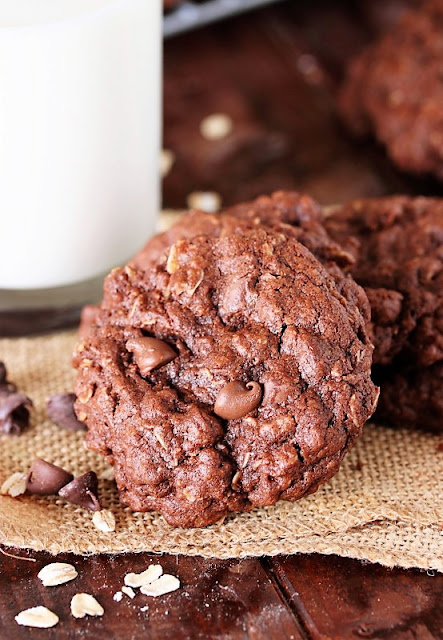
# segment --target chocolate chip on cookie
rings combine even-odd
[[[176,352],[164,341],[149,337],[141,337],[128,340],[126,347],[129,352],[133,354],[138,368],[142,376],[147,376],[153,370],[166,364],[172,360],[177,356]]]
[[[231,420],[242,418],[259,406],[262,398],[262,391],[259,383],[255,382],[250,382],[246,384],[240,381],[233,381],[227,383],[220,391],[216,399],[214,406],[214,413],[223,418]]]

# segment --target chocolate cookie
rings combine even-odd
[[[402,353],[406,362],[425,367],[443,359],[443,199],[418,197],[392,196],[373,200],[358,200],[336,209],[325,221],[326,228],[330,235],[348,251],[354,255],[355,263],[351,268],[352,275],[360,285],[364,287],[371,303],[375,350],[373,363],[387,365]]]
[[[379,141],[384,144],[390,157],[401,169],[416,173],[432,173],[442,181],[443,177],[443,84],[441,80],[441,70],[443,63],[443,0],[430,0],[417,10],[407,12],[393,29],[365,51],[351,63],[340,97],[341,111],[350,128],[359,136],[373,132]]]
[[[105,455],[115,468],[115,475],[122,501],[136,511],[158,510],[171,525],[189,527],[210,525],[231,512],[249,511],[254,506],[274,505],[278,499],[295,500],[308,494],[336,473],[343,457],[374,410],[378,391],[370,379],[372,347],[367,336],[368,303],[361,289],[335,266],[332,274],[296,239],[265,226],[258,228],[245,223],[241,233],[202,234],[177,240],[163,251],[147,270],[129,266],[112,272],[106,280],[104,299],[94,324],[75,353],[74,363],[78,370],[76,412],[88,426],[87,446]]]
[[[372,314],[372,336],[375,346],[374,363],[381,366],[378,370],[381,387],[380,416],[394,424],[413,424],[411,406],[416,402],[416,426],[434,426],[436,413],[442,402],[436,397],[439,391],[432,380],[433,367],[443,362],[443,199],[392,196],[380,199],[356,201],[337,209],[325,222],[328,233],[354,255],[355,262],[350,271],[358,283],[364,287],[371,304]],[[435,397],[434,408],[427,413],[423,409],[430,395]],[[399,389],[411,388],[408,398],[399,397]],[[440,429],[443,429],[443,414],[440,414]],[[398,405],[390,415],[388,409]]]

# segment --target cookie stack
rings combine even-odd
[[[113,271],[106,280],[103,304],[91,315],[73,361],[78,370],[76,415],[88,425],[88,447],[105,455],[113,466],[122,501],[135,511],[160,511],[171,525],[186,527],[207,526],[229,514],[276,503],[280,499],[295,500],[310,493],[336,473],[344,455],[375,410],[379,391],[371,380],[371,369],[382,394],[376,416],[393,425],[441,429],[442,397],[443,204],[436,199],[397,197],[351,203],[326,214],[311,198],[295,193],[280,192],[213,214],[195,211],[183,217],[169,230],[152,238],[128,266]]]

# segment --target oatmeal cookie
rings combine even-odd
[[[355,201],[337,209],[325,222],[328,233],[354,256],[355,263],[351,268],[352,275],[367,293],[372,308],[371,333],[375,348],[374,355],[375,373],[381,387],[380,408],[375,415],[392,424],[421,426],[435,430],[443,430],[443,417],[441,395],[441,368],[443,361],[443,199],[418,197],[394,196],[379,199]]]
[[[206,526],[233,512],[247,511],[256,506],[274,505],[279,499],[296,500],[312,492],[336,473],[343,457],[374,410],[378,392],[370,378],[372,347],[367,334],[368,302],[361,288],[335,265],[330,271],[294,238],[270,227],[245,224],[241,233],[200,233],[173,240],[147,269],[131,266],[113,271],[106,280],[104,299],[94,323],[77,349],[73,361],[78,370],[76,415],[88,425],[88,447],[105,455],[115,468],[115,476],[122,501],[135,511],[159,510],[171,525],[187,527]]]
[[[385,146],[392,161],[403,170],[420,174],[431,173],[443,181],[443,84],[441,78],[441,70],[443,63],[443,0],[430,0],[415,10],[407,12],[393,28],[351,62],[339,99],[341,111],[346,122],[354,133],[361,136],[371,133]]]

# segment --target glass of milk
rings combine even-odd
[[[154,228],[159,204],[159,173],[162,4],[160,0],[0,0],[0,334],[12,334],[55,327],[75,318],[81,305],[99,299],[104,275],[113,267],[125,263],[143,244]]]

